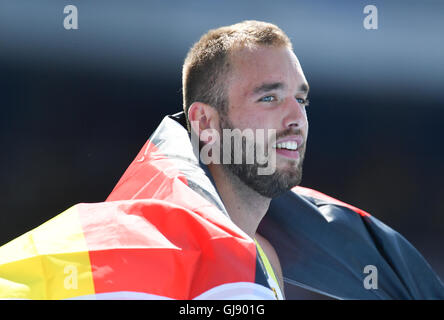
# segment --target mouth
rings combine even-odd
[[[294,159],[299,159],[300,157],[300,152],[303,141],[303,138],[300,136],[293,136],[291,137],[287,137],[279,140],[278,139],[274,145],[273,143],[273,148],[276,149],[277,154],[287,158]]]

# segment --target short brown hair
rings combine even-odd
[[[235,49],[260,45],[263,46],[287,46],[292,49],[291,42],[286,34],[274,24],[263,22],[250,20],[241,22],[233,25],[212,29],[202,36],[199,41],[195,43],[188,53],[183,66],[182,75],[183,107],[187,121],[188,128],[190,131],[190,126],[188,118],[188,109],[193,102],[198,101],[208,104],[217,109],[219,113],[225,114],[228,109],[228,100],[226,96],[225,84],[226,76],[230,69],[229,55]]]

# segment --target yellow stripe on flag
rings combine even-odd
[[[74,206],[33,230],[0,247],[0,298],[27,299],[63,299],[94,294],[94,287],[88,251],[77,212],[77,206]]]

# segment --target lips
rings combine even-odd
[[[282,156],[293,159],[298,159],[300,156],[299,150],[303,142],[303,140],[302,136],[288,136],[277,140],[275,144],[272,147],[276,149],[276,153]]]
[[[276,141],[273,146],[273,148],[280,149],[286,149],[295,150],[302,145],[303,141],[303,137],[301,136],[287,136],[276,140]]]

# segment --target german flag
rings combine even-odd
[[[226,297],[244,299],[275,299],[273,292],[267,285],[263,270],[258,270],[256,244],[216,206],[189,186],[188,180],[171,159],[155,146],[164,144],[157,135],[153,135],[155,141],[148,140],[106,201],[101,203],[77,204],[42,225],[10,242],[0,248],[0,298],[41,299],[67,299],[71,298],[112,299],[221,299]]]

